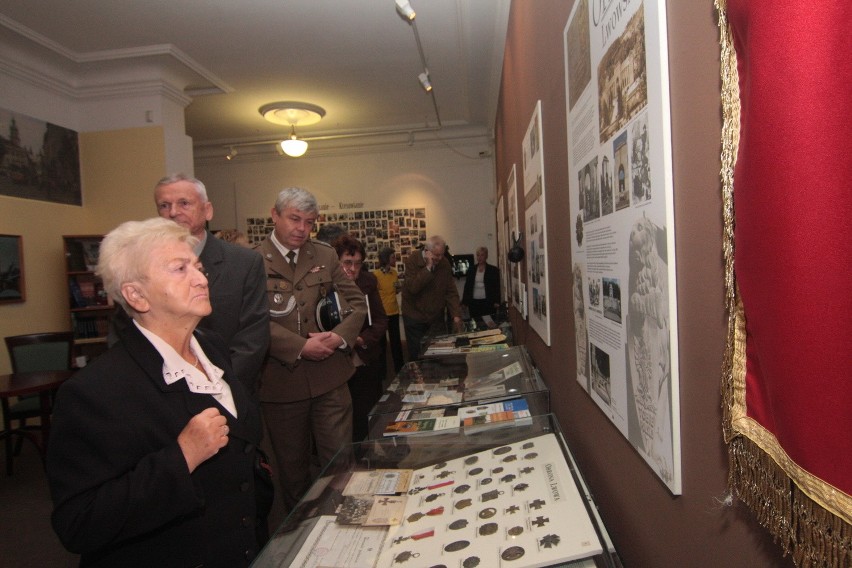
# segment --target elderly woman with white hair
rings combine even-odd
[[[81,566],[212,566],[231,567],[248,565],[265,537],[266,500],[257,500],[257,494],[268,495],[257,448],[261,433],[259,410],[232,372],[227,349],[221,338],[195,330],[200,320],[211,312],[207,280],[192,247],[196,240],[186,229],[164,218],[122,224],[103,239],[97,271],[110,297],[125,309],[134,322],[121,332],[119,342],[64,384],[57,394],[46,470],[54,503],[53,526],[66,548],[81,555]]]

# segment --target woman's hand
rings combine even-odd
[[[213,456],[228,443],[228,434],[229,430],[226,417],[221,414],[218,409],[211,407],[192,417],[178,437],[178,442],[191,473],[202,463]]]

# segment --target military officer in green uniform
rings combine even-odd
[[[326,244],[309,238],[319,212],[316,197],[302,188],[288,188],[281,191],[271,212],[275,229],[258,247],[266,267],[271,342],[259,389],[261,406],[278,466],[281,493],[287,509],[292,509],[311,484],[311,446],[315,444],[321,467],[327,464],[342,446],[351,442],[352,405],[347,383],[354,371],[350,350],[354,345],[366,315],[366,300],[353,281],[346,278],[335,250]],[[330,295],[335,301],[323,314],[319,309]]]

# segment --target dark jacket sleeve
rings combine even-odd
[[[89,553],[152,531],[183,515],[189,514],[203,506],[202,496],[196,490],[175,435],[163,445],[142,450],[138,447],[130,448],[128,439],[121,435],[128,423],[139,423],[132,418],[122,415],[128,409],[108,390],[102,390],[103,382],[98,377],[78,376],[64,384],[57,395],[47,460],[47,468],[54,505],[52,520],[54,529],[65,547],[74,553]],[[135,380],[116,372],[113,381]]]
[[[229,343],[232,365],[236,376],[246,385],[250,392],[254,391],[255,381],[259,376],[268,350],[270,338],[268,306],[266,296],[266,273],[262,257],[258,254],[252,254],[251,266],[244,277],[242,295],[243,299],[239,317],[239,328]]]
[[[364,320],[364,325],[359,335],[364,341],[364,346],[357,347],[356,351],[363,361],[373,361],[379,353],[381,343],[384,339],[388,324],[388,320],[378,290],[377,282],[374,275],[362,271],[357,282],[360,288],[367,296],[372,324],[368,324],[367,319]]]

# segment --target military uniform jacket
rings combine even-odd
[[[345,276],[335,250],[324,243],[308,241],[299,250],[295,271],[268,237],[257,247],[263,257],[267,275],[267,296],[270,320],[270,351],[263,372],[259,392],[261,402],[293,402],[320,396],[346,383],[354,371],[350,350],[354,345],[366,316],[366,302],[364,296],[355,284]],[[349,348],[339,349],[324,361],[314,361],[298,358],[310,334],[320,332],[316,318],[316,310],[319,300],[333,290],[337,290],[344,310],[352,310],[332,331],[343,338]]]

